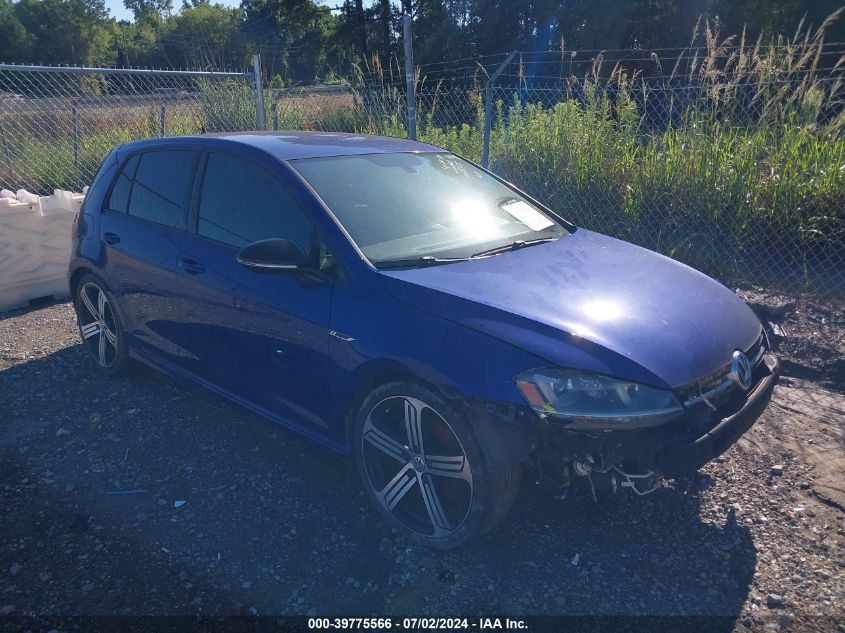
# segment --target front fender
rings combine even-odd
[[[336,286],[332,307],[332,329],[344,338],[332,337],[330,352],[337,374],[332,386],[335,409],[333,418],[346,420],[365,393],[381,382],[402,377],[418,380],[437,390],[449,400],[456,401],[462,410],[471,402],[472,410],[466,412],[477,433],[485,433],[491,422],[506,419],[523,428],[535,422],[533,414],[524,415],[527,408],[513,381],[514,375],[526,369],[545,365],[547,361],[494,337],[398,301],[385,291],[373,274],[369,280],[364,276],[351,279],[349,286]],[[491,415],[473,415],[481,409],[486,410],[486,402],[491,404]],[[338,441],[346,442],[346,437],[336,437]]]

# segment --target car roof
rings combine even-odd
[[[442,148],[429,144],[401,138],[359,134],[325,132],[279,131],[277,132],[248,132],[204,134],[191,136],[176,136],[136,141],[121,146],[121,150],[130,151],[159,148],[176,145],[183,145],[187,142],[193,145],[221,148],[230,142],[255,148],[280,160],[289,160],[309,158],[380,153],[445,152]]]

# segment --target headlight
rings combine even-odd
[[[536,369],[520,373],[515,380],[516,386],[528,403],[541,417],[553,419],[573,429],[628,429],[655,426],[679,416],[684,411],[672,392],[638,383],[620,380],[601,375],[564,369]]]

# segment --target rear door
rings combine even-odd
[[[187,336],[182,343],[193,359],[187,367],[194,373],[245,400],[305,428],[319,432],[326,426],[324,410],[328,399],[328,350],[330,309],[333,284],[332,275],[320,270],[320,246],[312,222],[292,182],[244,156],[213,152],[204,157],[204,173],[197,187],[193,226],[196,231],[183,236],[180,253],[182,310]],[[238,251],[252,242],[272,237],[286,237],[296,242],[315,264],[310,270],[264,272],[244,267],[236,261]]]
[[[125,329],[133,339],[133,344],[142,349],[152,350],[172,360],[181,359],[183,352],[176,341],[179,337],[180,318],[177,286],[183,278],[177,271],[179,238],[187,228],[189,200],[200,155],[196,151],[169,149],[142,152],[131,156],[125,161],[105,203],[100,222],[100,238],[104,243],[106,256],[105,269],[110,287],[116,296]]]

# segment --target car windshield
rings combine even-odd
[[[425,263],[469,257],[478,253],[515,243],[522,244],[565,236],[569,233],[560,222],[512,189],[467,161],[449,153],[388,153],[293,160],[291,164],[313,187],[366,256],[377,266],[404,261]]]

